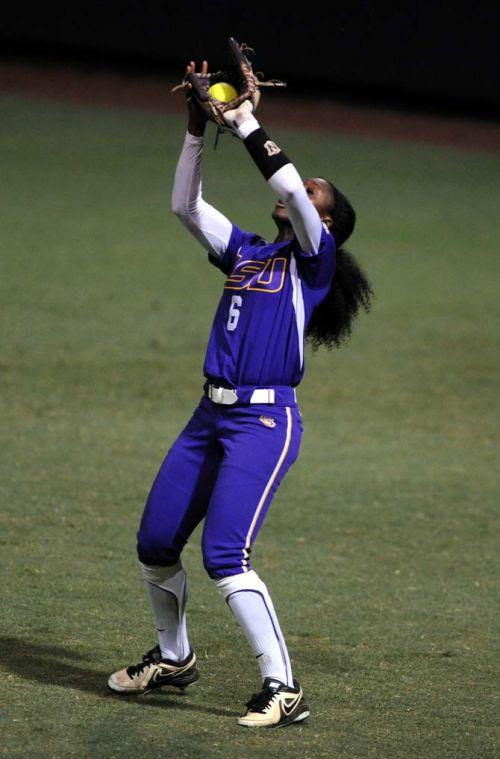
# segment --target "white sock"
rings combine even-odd
[[[187,577],[180,559],[176,565],[168,567],[148,565],[141,563],[142,573],[145,581],[154,615],[162,657],[178,661],[185,659],[191,651],[187,635],[186,616],[187,584]]]
[[[287,650],[270,596],[266,586],[253,569],[251,571],[224,578],[215,583],[221,591],[233,613],[243,630],[257,659],[261,673],[262,678],[271,677],[280,681],[289,686],[293,686],[291,666]]]

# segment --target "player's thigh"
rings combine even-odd
[[[216,438],[214,420],[205,404],[200,404],[169,450],[160,468],[149,493],[142,517],[138,535],[139,558],[146,563],[169,563],[176,560],[189,536],[205,515],[211,493],[215,483],[223,451]]]
[[[246,408],[239,414],[235,414],[228,422],[226,433],[223,437],[224,455],[209,502],[202,540],[205,567],[211,576],[220,577],[248,570],[250,548],[258,533],[274,495],[284,477],[298,456],[302,437],[302,423],[298,407],[273,407],[263,406]]]

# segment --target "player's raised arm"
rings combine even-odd
[[[209,253],[222,256],[227,247],[232,231],[232,223],[221,213],[203,199],[202,192],[201,166],[206,118],[187,93],[187,100],[189,119],[184,141],[175,172],[172,196],[172,210]],[[186,73],[194,72],[196,64],[192,61],[187,65]],[[208,71],[208,65],[205,60],[202,65],[202,73]]]
[[[252,104],[247,100],[237,109],[226,112],[225,119],[244,143],[253,160],[273,190],[286,206],[291,225],[303,251],[312,254],[318,253],[322,230],[322,222],[317,210],[309,198],[300,175],[290,160],[276,144],[270,139],[253,114]]]

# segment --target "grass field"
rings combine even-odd
[[[135,554],[135,532],[147,492],[162,458],[201,398],[203,356],[223,278],[169,210],[170,192],[185,125],[178,118],[56,104],[8,96],[1,101],[1,391],[2,593],[4,604],[1,656],[4,669],[2,749],[7,756],[92,757],[474,757],[498,757],[496,648],[498,613],[498,547],[495,535],[499,486],[495,464],[495,387],[500,225],[500,164],[494,155],[273,129],[303,176],[320,174],[334,180],[354,202],[359,220],[350,247],[368,271],[377,295],[371,316],[361,318],[352,341],[340,351],[306,352],[306,376],[298,391],[305,429],[300,457],[282,484],[254,548],[254,565],[273,595],[296,671],[312,707],[309,722],[280,731],[244,731],[235,720],[260,680],[241,633],[202,567],[197,533],[184,554],[190,578],[190,631],[203,679],[184,696],[161,694],[123,701],[105,691],[109,672],[136,661],[156,640]],[[241,226],[271,237],[273,195],[237,140],[225,136],[214,153],[211,132],[205,162],[204,196]]]

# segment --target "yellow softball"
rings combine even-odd
[[[209,94],[221,102],[226,103],[237,97],[238,94],[236,90],[231,84],[224,82],[218,82],[210,87],[208,90]]]

